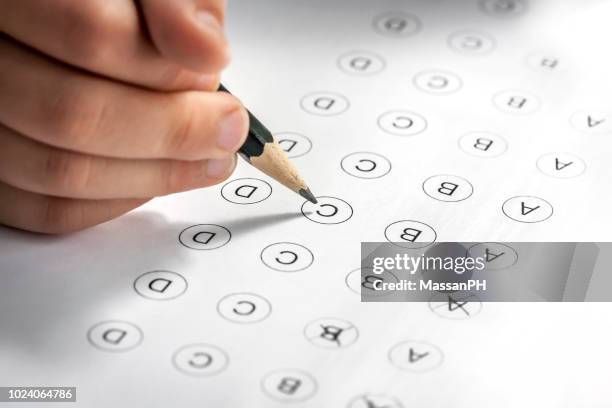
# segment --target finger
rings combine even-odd
[[[179,63],[183,66],[199,72],[207,72],[211,70],[221,70],[229,61],[229,52],[223,31],[224,9],[224,0],[183,0],[179,1],[157,0],[140,0],[149,32],[157,49],[166,57]]]
[[[223,157],[234,152],[242,145],[248,130],[248,118],[246,112],[237,99],[224,92],[199,92],[159,93],[93,76],[55,63],[23,48],[15,46],[13,42],[0,39],[0,123],[41,142],[65,149],[96,155],[127,158],[162,158],[192,160]]]
[[[5,127],[0,126],[0,180],[17,188],[41,194],[72,198],[95,199],[136,198],[145,198],[214,185],[224,180],[233,172],[236,163],[234,154],[217,160],[192,161],[154,160],[135,160],[117,159],[86,155],[56,148],[30,140]]]
[[[96,200],[78,200],[46,196],[28,192],[0,183],[0,223],[9,226],[35,232],[54,234],[71,232],[93,226],[117,217],[145,203],[148,199]]]
[[[3,6],[0,15],[0,31],[48,55],[72,65],[109,77],[155,89],[168,90],[200,89],[215,90],[218,82],[218,72],[225,58],[227,45],[221,36],[201,26],[195,14],[190,16],[174,13],[173,24],[182,23],[180,28],[162,28],[157,31],[172,31],[173,35],[165,43],[166,50],[171,48],[170,40],[178,42],[177,48],[182,49],[189,43],[196,54],[191,65],[185,67],[181,59],[172,59],[172,53],[161,53],[150,40],[136,3],[132,0],[57,0],[49,1],[29,0],[15,0]],[[184,1],[166,1],[169,10],[177,8],[176,4]]]

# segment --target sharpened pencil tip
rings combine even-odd
[[[300,189],[299,192],[300,195],[309,201],[315,204],[318,202],[316,198],[312,193],[309,188],[305,188],[307,189]]]

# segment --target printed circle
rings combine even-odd
[[[527,2],[524,0],[482,0],[478,3],[482,11],[491,16],[498,17],[512,17],[520,15],[524,13],[527,7]]]
[[[351,218],[353,214],[353,210],[349,203],[339,198],[327,196],[323,196],[317,197],[318,203],[314,204],[308,201],[304,202],[301,208],[302,214],[311,221],[322,224],[337,224],[342,223]]]
[[[423,91],[434,94],[448,94],[456,92],[462,87],[462,81],[458,76],[450,72],[441,70],[427,70],[416,74],[413,80],[414,83],[417,88]]]
[[[482,303],[477,295],[472,293],[437,293],[431,297],[428,304],[430,309],[436,314],[441,317],[453,320],[464,320],[479,314],[482,308]]]
[[[142,342],[143,338],[143,334],[140,328],[131,323],[122,321],[103,321],[95,325],[88,330],[87,335],[88,341],[95,347],[101,350],[115,352],[123,352],[134,348]]]
[[[212,224],[199,224],[187,228],[180,233],[179,240],[181,244],[189,248],[199,250],[207,250],[216,249],[225,245],[230,241],[231,237],[230,231],[224,227]]]
[[[473,192],[473,187],[469,181],[461,177],[453,175],[434,175],[425,180],[422,186],[425,193],[430,197],[440,201],[449,202],[455,202],[462,201],[470,197]]]
[[[137,293],[145,298],[157,300],[168,300],[173,299],[183,294],[187,288],[187,281],[179,274],[174,272],[162,270],[157,270],[144,273],[134,280],[134,288]]]
[[[472,246],[468,250],[468,254],[473,258],[483,258],[486,266],[486,271],[495,270],[501,270],[514,266],[518,260],[518,255],[515,249],[505,244],[493,242],[486,242],[484,243],[478,243]]]
[[[585,171],[586,165],[582,159],[572,154],[566,153],[550,153],[542,155],[538,160],[536,164],[538,169],[543,173],[549,176],[559,178],[571,178],[579,176]]]
[[[269,373],[262,379],[261,386],[265,394],[273,399],[283,402],[295,402],[307,400],[313,396],[317,390],[317,383],[313,376],[303,370],[291,369],[281,369]]]
[[[515,114],[527,114],[532,113],[539,109],[540,103],[537,97],[522,91],[517,91],[510,90],[497,93],[493,98],[493,103],[500,111]]]
[[[427,128],[427,122],[424,117],[416,113],[410,111],[394,110],[395,111],[390,111],[383,114],[378,118],[378,124],[381,129],[386,132],[394,135],[405,136],[412,136],[422,132]]]
[[[271,305],[268,300],[259,295],[251,293],[233,293],[226,296],[219,300],[217,307],[219,314],[227,320],[237,323],[255,323],[263,320],[269,316],[271,312]]]
[[[390,362],[396,367],[400,369],[415,372],[424,372],[432,370],[442,364],[443,358],[443,353],[438,347],[428,342],[408,340],[400,343],[391,348],[388,355]]]
[[[367,152],[355,152],[344,157],[341,162],[341,168],[348,174],[355,177],[367,179],[373,179],[382,177],[390,172],[391,168],[391,162],[383,156],[375,153]]]
[[[326,116],[331,116],[340,114],[347,110],[350,105],[347,98],[339,94],[325,91],[316,92],[305,95],[301,100],[300,105],[306,112],[317,115]]]
[[[312,147],[312,143],[309,138],[303,135],[297,133],[291,132],[282,132],[274,135],[274,138],[281,147],[285,152],[289,158],[295,158],[300,157],[306,154],[310,151]]]
[[[558,57],[553,56],[549,54],[541,53],[531,53],[527,58],[527,65],[531,68],[537,71],[551,72],[560,71],[562,70],[564,66]]]
[[[500,156],[502,154],[507,150],[507,143],[505,139],[496,134],[489,132],[475,131],[477,132],[470,132],[462,136],[459,140],[459,147],[465,152],[476,157],[489,158]]]
[[[386,64],[382,57],[374,53],[366,51],[351,51],[340,56],[337,63],[339,68],[346,73],[354,75],[370,75],[378,73],[384,70]]]
[[[503,213],[508,217],[516,221],[526,223],[534,223],[543,221],[551,217],[553,213],[553,209],[552,205],[542,198],[531,196],[517,196],[508,199],[503,203],[502,208]]]
[[[612,133],[612,112],[606,111],[602,109],[594,109],[588,111],[582,110],[575,113],[571,116],[570,121],[571,125],[577,130],[585,133],[599,135]]]
[[[209,376],[217,374],[225,369],[229,363],[229,359],[225,351],[216,346],[205,344],[194,344],[184,346],[175,352],[173,356],[173,364],[179,371],[192,376]]]
[[[382,394],[377,394],[367,393],[355,397],[348,403],[347,408],[403,408],[403,406],[399,400],[394,397],[388,395]]]
[[[345,320],[334,318],[321,318],[307,324],[304,330],[304,334],[308,341],[317,346],[324,348],[332,348],[334,349],[347,347],[356,342],[359,336],[358,329],[352,323]]]
[[[387,12],[379,15],[374,18],[373,23],[374,29],[381,34],[390,37],[406,37],[411,36],[419,32],[421,28],[421,23],[418,17],[412,14],[403,12],[393,12]]]
[[[269,198],[272,193],[272,187],[266,182],[262,180],[254,178],[241,178],[230,181],[222,187],[221,192],[222,197],[226,200],[233,203],[242,205],[259,203]]]
[[[419,221],[409,220],[400,220],[388,225],[385,230],[385,238],[390,242],[396,245],[406,248],[422,248],[431,245],[436,239],[437,235],[434,229],[428,225]]]
[[[399,279],[392,273],[385,269],[381,274],[375,274],[372,267],[365,267],[363,268],[358,268],[351,271],[345,278],[345,283],[350,290],[364,297],[373,297],[386,295],[385,291],[373,289],[374,282],[379,281],[383,283],[399,282]],[[362,269],[365,270],[362,274]]]
[[[314,262],[314,256],[309,249],[299,244],[288,242],[280,242],[269,245],[262,250],[261,255],[262,262],[268,267],[274,270],[284,272],[295,272],[303,270],[309,267]]]
[[[471,56],[477,56],[484,55],[492,51],[495,47],[495,41],[492,36],[484,32],[471,30],[462,30],[450,34],[448,38],[448,43],[451,48],[452,49],[464,55]]]

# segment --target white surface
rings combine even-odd
[[[261,389],[262,380],[280,368],[308,373],[317,383],[302,394],[310,398],[291,405],[303,407],[344,407],[362,393],[387,394],[408,407],[611,407],[610,368],[612,364],[612,304],[485,304],[475,317],[453,321],[433,312],[426,304],[362,304],[344,280],[360,263],[360,241],[385,241],[385,227],[398,220],[415,220],[434,227],[438,241],[611,241],[612,133],[583,133],[572,126],[570,119],[576,112],[599,110],[612,116],[610,1],[530,1],[523,15],[505,18],[485,15],[474,1],[230,1],[228,23],[234,59],[223,80],[274,133],[297,132],[312,141],[312,149],[294,160],[316,195],[338,197],[352,205],[353,215],[347,222],[330,226],[312,222],[300,213],[301,199],[242,162],[232,179],[251,177],[267,181],[273,187],[271,197],[250,206],[231,203],[221,197],[221,186],[158,199],[119,219],[84,232],[62,237],[42,237],[7,229],[0,229],[0,385],[78,386],[78,403],[52,407],[286,407]],[[142,330],[142,342],[124,352],[107,352],[88,343],[87,330],[108,319],[132,323]],[[183,346],[203,344],[227,354],[228,365],[212,375],[191,376],[173,366],[173,357]],[[303,335],[306,325],[323,317],[351,322],[360,334],[354,343],[338,350],[315,346]],[[387,359],[391,348],[406,341],[427,342],[443,352],[442,362],[427,372],[403,371]],[[270,315],[252,324],[229,321],[218,312],[217,303],[229,294],[245,292],[261,296],[272,306]],[[298,272],[282,272],[267,267],[260,259],[261,250],[277,241],[301,244],[314,254],[313,264]],[[142,273],[158,270],[178,272],[189,283],[186,291],[174,299],[158,300],[142,297],[132,287]],[[554,215],[540,223],[519,223],[503,215],[502,203],[514,196],[538,196],[553,205]],[[195,224],[219,224],[232,232],[229,244],[202,252],[179,244],[179,232]],[[448,174],[463,177],[473,186],[473,195],[459,202],[439,202],[423,192],[422,183],[431,176]],[[392,162],[391,172],[377,179],[355,178],[341,169],[341,159],[354,152],[375,152]],[[403,136],[386,133],[376,124],[380,115],[391,110],[411,111],[425,118],[428,127],[416,135]],[[551,177],[537,169],[537,159],[550,152],[565,152],[583,159],[586,171],[574,178]],[[393,38],[374,31],[373,18],[391,11],[409,12],[422,21],[419,33]],[[299,106],[303,96],[320,91],[342,94],[350,105],[336,116],[311,115]],[[467,155],[458,141],[470,132],[491,132],[505,139],[507,148],[494,157]],[[467,30],[484,32],[494,39],[494,49],[478,55],[465,55],[449,47],[448,36]],[[358,49],[383,57],[384,69],[367,75],[351,75],[337,65],[338,59]],[[539,105],[533,113],[518,115],[495,108],[495,95],[514,89],[536,97]],[[421,89],[417,74],[434,70],[449,71],[461,81],[456,92],[439,94]],[[558,56],[561,68],[552,72],[533,67],[534,55]]]

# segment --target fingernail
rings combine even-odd
[[[245,129],[243,113],[239,110],[235,110],[227,115],[221,120],[217,143],[217,146],[222,149],[233,152],[237,150],[243,141]]]
[[[207,11],[203,10],[198,10],[195,15],[196,19],[202,27],[213,32],[220,37],[225,38],[224,34],[223,29],[219,21],[214,15]]]
[[[218,159],[208,159],[206,166],[206,175],[208,178],[215,179],[223,177],[227,175],[232,172],[235,165],[235,158],[234,154],[224,158]]]

